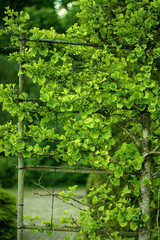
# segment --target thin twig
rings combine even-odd
[[[72,206],[73,207],[77,208],[82,211],[86,211],[86,210],[81,208],[77,206],[72,203],[70,203],[64,200],[65,198],[72,199],[66,196],[67,197],[65,197],[58,194],[54,194],[55,198],[56,197],[60,200],[67,204]],[[36,186],[38,186],[44,190],[50,195],[47,196],[53,196],[53,193],[52,193],[46,189],[46,188],[39,184],[35,183]],[[38,193],[33,193],[40,196],[46,196],[46,195]],[[74,201],[80,202],[78,200],[74,199]]]
[[[160,124],[159,124],[153,129],[154,131],[160,127]]]
[[[105,225],[101,222],[103,221],[100,222],[103,229],[103,230],[107,236],[108,236],[110,240],[114,240],[110,234],[109,233],[104,226]]]
[[[157,146],[153,149],[153,152],[156,152],[160,146],[160,141]]]
[[[125,127],[121,124],[119,123],[115,124],[122,129],[128,136],[132,138],[132,139],[138,148],[140,146],[141,144],[138,138],[136,138],[136,136],[132,133]]]
[[[38,183],[34,183],[35,185],[41,188],[45,191],[50,195],[53,195],[53,193],[40,184]]]
[[[150,151],[152,152],[145,153],[143,156],[143,158],[146,158],[147,156],[155,154],[158,155],[160,154],[160,151]]]
[[[71,216],[72,218],[72,222],[76,225],[78,229],[81,229],[80,225],[79,225],[75,219],[74,220],[73,216]]]
[[[160,170],[159,170],[154,173],[152,173],[152,179],[154,179],[160,177]]]

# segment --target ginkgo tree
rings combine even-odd
[[[23,12],[19,13],[6,9],[6,27],[1,33],[11,34],[11,44],[15,47],[19,47],[20,41],[25,41],[26,45],[20,53],[16,51],[10,55],[10,59],[16,59],[22,66],[19,72],[19,76],[25,75],[40,86],[39,99],[30,99],[29,93],[24,91],[18,94],[16,85],[0,85],[1,101],[3,101],[3,110],[7,110],[12,116],[17,115],[20,121],[25,121],[23,138],[20,142],[21,134],[17,130],[17,126],[10,122],[1,127],[1,150],[7,155],[16,155],[20,152],[26,160],[32,156],[43,158],[47,156],[52,157],[54,161],[64,161],[73,167],[77,162],[100,169],[106,170],[106,183],[98,187],[92,187],[88,196],[92,201],[90,205],[82,201],[82,205],[90,206],[87,210],[81,211],[79,218],[75,219],[66,212],[66,217],[61,217],[61,222],[77,227],[82,235],[76,239],[136,239],[141,240],[160,239],[159,228],[159,209],[160,157],[160,121],[159,72],[160,50],[160,0],[128,0],[124,1],[110,0],[78,0],[81,10],[78,14],[79,22],[67,30],[66,34],[57,34],[53,28],[49,30],[40,30],[36,28],[26,30],[26,24],[29,19],[29,15]],[[58,114],[58,120],[63,123],[63,133],[59,134],[47,126],[50,121],[55,121]],[[75,196],[72,190],[67,195],[63,192],[58,196],[67,201]],[[124,136],[119,142],[116,136],[119,128]],[[23,32],[25,37],[19,39]],[[29,138],[33,138],[32,145]]]

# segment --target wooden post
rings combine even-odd
[[[18,155],[18,203],[17,210],[18,208],[17,225],[17,240],[23,240],[23,211],[24,193],[24,160],[22,155],[23,154],[19,152]],[[23,140],[24,122],[19,119],[18,120],[18,132],[21,133],[21,139],[19,142],[20,144]],[[19,78],[19,95],[21,95],[24,90],[24,75],[20,75]],[[22,52],[25,46],[25,42],[24,40],[20,42],[20,52]],[[20,35],[20,39],[24,39],[26,35],[22,34]],[[22,68],[23,63],[20,63],[20,70],[24,70]]]

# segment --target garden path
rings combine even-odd
[[[36,224],[40,225],[41,221],[51,219],[51,214],[52,198],[49,196],[44,196],[42,197],[34,193],[38,191],[37,190],[33,190],[31,191],[25,191],[24,204],[24,215],[29,215],[33,217],[37,215],[39,215],[40,219],[39,220],[35,220],[35,224]],[[48,237],[45,232],[44,234],[37,232],[33,234],[28,230],[24,230],[24,240],[58,240],[62,239],[63,240],[66,235],[71,235],[71,240],[76,239],[75,234],[76,233],[55,232],[53,232],[51,237]],[[77,214],[78,216],[78,209],[62,202],[62,201],[56,198],[54,198],[54,202],[53,219],[54,223],[59,223],[59,220],[62,215],[65,216],[63,213],[64,210],[68,209],[68,211],[72,216],[76,217]],[[79,199],[84,198],[85,194],[85,189],[79,189],[81,190],[76,190],[76,194],[77,194],[76,198]],[[57,189],[56,188],[55,193],[61,192],[63,190],[61,189]],[[26,224],[30,223],[26,219],[24,222]],[[38,192],[42,193],[43,192],[39,191]]]

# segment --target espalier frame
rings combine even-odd
[[[17,168],[18,172],[18,207],[17,228],[17,240],[23,240],[23,230],[26,229],[36,229],[49,230],[56,231],[75,232],[79,232],[79,229],[75,227],[56,227],[38,226],[26,225],[23,223],[23,219],[24,197],[24,172],[25,170],[47,172],[52,172],[59,173],[57,172],[73,173],[92,174],[90,173],[99,174],[114,174],[110,171],[107,171],[99,169],[89,168],[82,167],[82,168],[69,167],[39,166],[25,166],[24,163],[24,158],[22,155],[22,153],[18,153],[18,164]],[[49,40],[50,39],[33,40],[27,39],[24,34],[20,34],[20,52],[22,52],[25,48],[26,43],[27,41],[31,41],[47,43],[51,44],[76,45],[90,47],[100,48],[102,47],[98,45],[93,43],[71,42],[71,41]],[[24,74],[23,74],[19,76],[19,95],[21,95],[24,91],[24,86],[25,78]],[[19,143],[24,140],[23,136],[24,130],[24,121],[19,119],[18,120],[18,130],[20,134],[21,132],[21,139]],[[30,101],[34,102],[35,101],[39,102],[41,100],[35,99],[29,99],[25,101]],[[23,66],[24,62],[20,63],[20,69],[23,73]],[[127,233],[132,236],[137,236],[138,233]],[[48,156],[51,156],[55,154],[53,154],[48,154]],[[60,113],[64,113],[62,112],[57,112],[57,114]]]
[[[18,206],[17,229],[17,240],[23,240],[23,233],[24,229],[36,229],[66,232],[78,232],[81,230],[77,227],[52,227],[53,209],[53,204],[54,192],[51,194],[52,198],[52,209],[51,222],[51,226],[27,225],[24,224],[23,219],[24,197],[24,170],[34,171],[49,172],[58,173],[60,172],[71,173],[92,174],[90,173],[99,174],[113,175],[113,171],[108,171],[101,169],[81,167],[81,168],[72,167],[42,166],[32,166],[24,165],[24,157],[20,151],[18,154],[18,164],[17,168],[18,172]],[[48,39],[32,40],[26,38],[25,34],[21,34],[19,39],[20,43],[20,52],[23,52],[25,50],[26,42],[29,41],[40,43],[52,44],[59,45],[74,45],[87,47],[99,48],[99,49],[103,48],[102,46],[94,43],[73,42],[71,41],[52,40]],[[19,97],[24,91],[24,87],[25,77],[23,71],[24,71],[23,66],[24,62],[20,62],[20,67],[21,73],[19,77]],[[20,143],[25,140],[24,137],[24,120],[18,119],[18,132],[21,137]],[[118,231],[118,235],[129,237],[138,237],[138,232],[128,232]],[[62,114],[66,112],[43,109],[35,110],[35,111],[40,112],[53,112],[56,114]],[[26,99],[24,100],[20,99],[20,101],[25,101],[36,102],[40,103],[43,102],[39,99]],[[44,156],[52,157],[58,154],[54,153],[48,153],[40,155]],[[155,174],[151,174],[153,179],[160,175],[158,170]],[[154,151],[149,153],[150,154],[155,153],[159,146],[158,144]],[[78,111],[72,111],[72,113],[78,113]],[[159,217],[159,211],[158,211],[157,218]],[[147,155],[143,155],[145,158],[148,154],[147,152]],[[54,183],[53,185],[53,191],[54,189]],[[158,198],[158,204],[160,203]],[[110,230],[108,233],[112,233]],[[114,46],[110,46],[111,48]],[[121,127],[124,131],[123,127]],[[158,205],[158,209],[159,209],[159,205]]]

